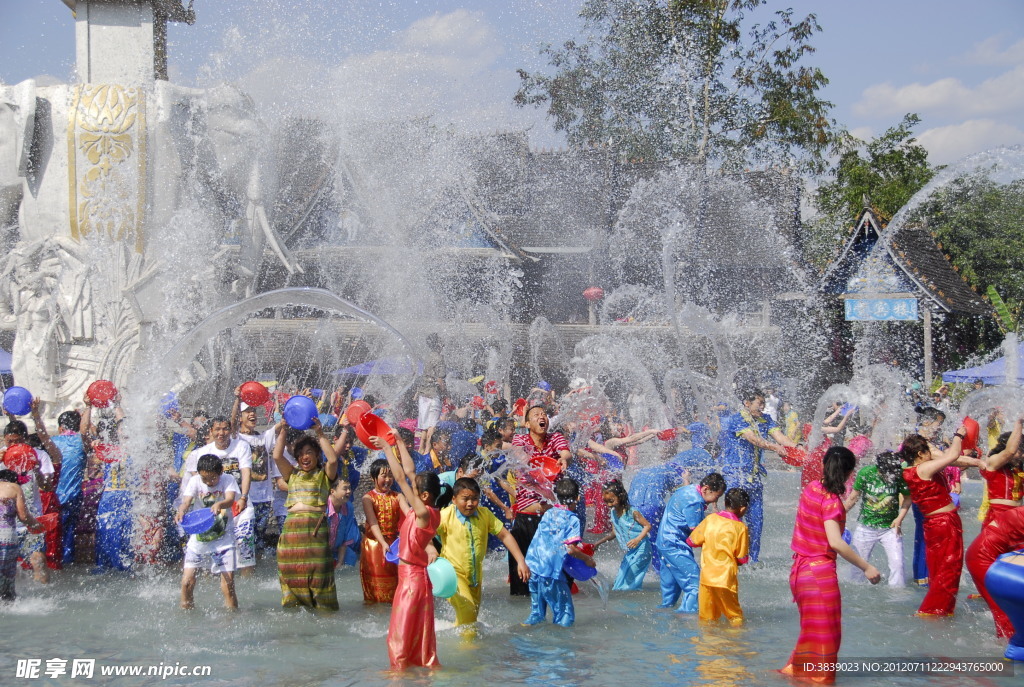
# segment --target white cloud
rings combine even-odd
[[[975,44],[965,58],[968,64],[983,65],[1014,65],[1024,63],[1024,38],[1004,48],[1005,35],[995,35]]]
[[[1024,108],[1024,63],[972,87],[955,78],[944,78],[928,84],[915,83],[903,86],[895,86],[889,82],[871,86],[865,89],[861,99],[854,107],[855,113],[863,117],[891,116],[912,112],[924,115],[971,117],[990,116],[1017,111]]]
[[[1024,143],[1024,130],[1016,126],[990,119],[975,119],[953,125],[934,128],[924,131],[917,137],[918,143],[929,151],[929,161],[934,164],[949,164],[968,154],[998,146]]]
[[[391,49],[349,56],[331,70],[329,79],[340,115],[350,121],[411,118],[429,116],[440,122],[451,123],[461,130],[486,131],[542,125],[543,113],[533,110],[519,110],[511,102],[519,83],[515,70],[496,64],[505,49],[493,27],[487,23],[482,13],[458,10],[447,14],[438,14],[418,20],[396,36]]]

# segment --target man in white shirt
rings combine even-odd
[[[240,514],[236,529],[239,545],[239,565],[243,575],[251,574],[257,551],[273,550],[279,532],[273,510],[274,492],[273,484],[277,470],[265,441],[264,434],[257,431],[257,408],[241,402],[236,388],[236,398],[231,417],[232,426],[237,428],[237,438],[249,445],[252,459],[251,478],[248,501],[253,512],[251,522],[244,519],[244,513]]]
[[[216,456],[221,460],[224,473],[232,476],[240,486],[241,492],[235,502],[238,513],[235,524],[235,535],[240,553],[246,553],[250,547],[245,537],[252,538],[251,526],[247,535],[242,524],[247,520],[250,524],[254,516],[253,509],[249,507],[248,501],[250,489],[253,460],[250,445],[245,441],[232,437],[231,424],[227,417],[220,416],[212,418],[210,434],[212,442],[200,448],[193,450],[186,462],[181,486],[182,494],[189,481],[197,472],[197,461],[201,456],[211,454]],[[241,569],[255,565],[255,555],[245,561],[239,560],[237,567]]]

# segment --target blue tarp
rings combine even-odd
[[[979,378],[988,385],[1006,383],[1006,357],[1004,356],[986,364],[970,368],[945,372],[942,376],[944,382],[971,383]],[[1024,385],[1024,370],[1021,366],[1020,361],[1024,360],[1024,343],[1020,343],[1017,350],[1017,377],[1015,384]]]
[[[332,375],[355,375],[359,376],[374,375],[398,375],[423,374],[423,363],[415,360],[415,369],[411,358],[403,357],[386,358],[372,361],[368,361],[349,367],[333,371]]]

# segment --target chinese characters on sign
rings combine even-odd
[[[878,299],[864,299],[846,298],[845,303],[845,320],[850,321],[916,321],[918,317],[918,299],[910,298]]]

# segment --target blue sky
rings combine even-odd
[[[509,102],[518,84],[515,68],[542,69],[545,65],[537,53],[540,43],[560,43],[579,31],[574,0],[383,0],[360,2],[322,0],[194,0],[199,22],[194,26],[173,26],[170,34],[172,80],[185,85],[206,85],[225,80],[239,83],[271,111],[286,115],[301,112],[344,119],[431,114],[473,131],[528,127],[534,147],[550,147],[562,143],[540,112],[514,108]],[[811,59],[831,80],[823,95],[835,103],[835,119],[863,138],[877,135],[912,111],[924,120],[917,133],[935,163],[945,163],[994,145],[1024,143],[1024,4],[1019,0],[856,0],[795,0],[769,3],[771,9],[793,8],[799,15],[814,11],[824,31],[812,40],[819,50]],[[45,74],[65,81],[73,78],[74,40],[72,15],[60,0],[0,0],[0,81],[8,84]]]

